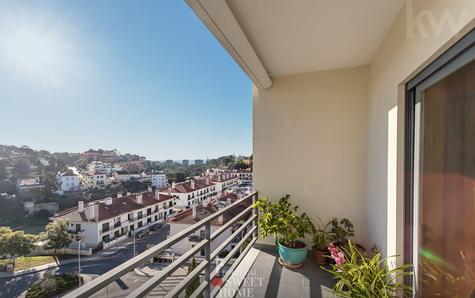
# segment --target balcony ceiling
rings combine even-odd
[[[207,0],[187,0],[191,7],[254,81],[266,88],[267,83],[262,79],[260,67],[271,76],[277,76],[364,65],[371,62],[389,29],[401,10],[405,0],[229,0],[225,1]],[[249,48],[255,53],[250,55]],[[260,63],[255,63],[257,58]]]
[[[264,66],[271,74],[276,76],[331,69],[365,65],[370,63],[400,10],[404,1],[399,0],[254,0],[229,0],[228,4],[234,15]]]

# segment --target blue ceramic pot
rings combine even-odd
[[[307,248],[304,242],[298,241],[304,245],[304,247],[300,248],[290,248],[283,245],[279,243],[278,246],[278,251],[282,261],[289,265],[293,265],[291,266],[298,265],[304,263],[305,259],[307,255]]]

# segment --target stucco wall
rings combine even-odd
[[[254,130],[253,134],[254,158],[254,183],[261,196],[268,196],[276,200],[286,194],[290,194],[293,201],[312,216],[327,219],[331,217],[347,217],[354,222],[359,241],[367,242],[366,198],[367,172],[367,89],[368,67],[355,68],[278,77],[273,79],[273,86],[266,90],[254,90]]]
[[[358,240],[369,247],[375,244],[387,255],[402,254],[403,242],[404,118],[404,84],[471,29],[475,23],[475,0],[408,0],[384,40],[371,64],[365,67],[302,74],[289,76],[273,77],[273,86],[266,90],[254,89],[254,183],[261,196],[269,196],[275,200],[288,192],[296,203],[313,216],[319,216],[325,219],[333,216],[350,218],[355,224]]]
[[[471,22],[475,16],[475,1],[469,0],[419,0],[417,1],[408,1],[391,28],[370,67],[369,91],[368,146],[368,228],[369,242],[377,245],[390,255],[402,253],[403,209],[403,163],[404,159],[403,150],[404,137],[403,133],[404,113],[404,83],[439,55],[456,39],[455,35],[468,31],[467,24]],[[397,142],[393,143],[388,137],[388,128],[392,128],[391,113],[397,107],[398,116],[396,125],[398,133]],[[397,226],[397,235],[387,233],[388,229],[392,231],[391,225]],[[397,206],[388,210],[388,203]],[[396,148],[388,148],[388,142],[393,144]],[[397,200],[396,205],[391,200]],[[452,22],[446,22],[451,18]],[[396,167],[392,168],[393,163]]]

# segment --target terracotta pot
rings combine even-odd
[[[325,257],[326,251],[320,250],[314,247],[312,247],[312,253],[314,262],[315,262],[320,265],[324,265],[327,264],[327,258]]]

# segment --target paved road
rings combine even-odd
[[[129,239],[115,246],[100,252],[90,257],[81,258],[81,273],[91,275],[100,275],[106,272],[130,259],[133,255],[133,239]],[[68,273],[77,272],[78,268],[77,264],[65,264],[58,268],[54,268],[41,272],[29,274],[17,277],[5,278],[0,278],[0,297],[4,298],[17,297],[25,291],[41,277],[46,271],[51,272]],[[169,234],[169,225],[164,225],[162,228],[140,239],[136,239],[136,246],[137,254],[143,252],[147,244],[156,244],[166,239]],[[136,282],[141,282],[143,278],[139,278]]]

